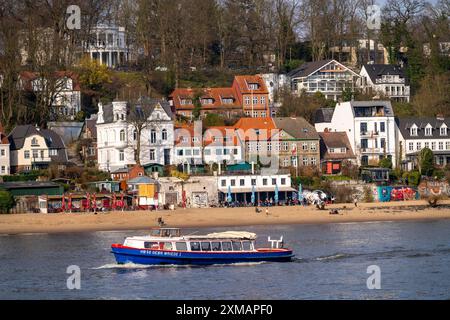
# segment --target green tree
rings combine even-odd
[[[14,207],[15,203],[14,198],[11,194],[10,192],[4,190],[0,190],[0,214],[9,213],[12,208]]]
[[[421,174],[426,176],[430,176],[433,174],[434,168],[434,163],[433,158],[434,160],[433,152],[428,148],[423,148],[419,154],[419,166]]]
[[[200,99],[201,99],[202,93],[203,92],[198,91],[196,92],[195,92],[193,100],[194,110],[193,108],[192,114],[194,118],[194,120],[198,120],[200,118],[202,107]]]
[[[224,126],[225,124],[224,119],[219,115],[215,113],[208,113],[204,119],[203,121],[203,125],[205,128],[213,126]]]
[[[392,167],[392,162],[391,158],[387,157],[379,161],[379,167],[383,168],[387,168],[391,169]]]

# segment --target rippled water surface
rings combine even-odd
[[[5,299],[450,299],[450,219],[421,222],[394,222],[248,227],[231,229],[251,231],[258,234],[258,245],[267,246],[267,236],[277,237],[284,235],[286,246],[293,247],[296,259],[289,263],[257,263],[201,267],[191,266],[165,266],[117,265],[110,251],[111,243],[121,243],[125,236],[146,234],[146,231],[77,233],[69,234],[38,234],[7,236],[0,236],[0,298]],[[81,290],[67,290],[67,267],[71,265],[78,265],[81,269]],[[381,268],[381,290],[368,290],[366,283],[368,276],[367,267],[375,264]],[[224,231],[224,229],[210,228],[199,233]],[[197,230],[184,230],[189,233]]]

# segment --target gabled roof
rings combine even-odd
[[[380,78],[384,75],[398,75],[402,78],[405,78],[405,73],[403,68],[397,65],[385,64],[364,64],[363,67],[367,72],[372,82],[375,83],[377,79],[382,79]]]
[[[289,78],[300,78],[307,77],[321,68],[332,62],[341,65],[348,70],[356,75],[359,75],[354,72],[354,71],[335,60],[331,59],[326,59],[328,60],[324,60],[309,62],[307,62],[300,66],[299,68],[295,69],[288,73]]]
[[[301,117],[277,117],[273,119],[277,128],[283,130],[296,139],[320,139],[320,138],[314,126]]]
[[[321,158],[328,160],[336,160],[351,159],[356,158],[354,154],[347,136],[346,132],[321,132],[319,134],[321,139],[320,144]],[[346,148],[346,153],[330,153],[327,151],[331,148],[335,149]]]
[[[315,125],[317,123],[331,123],[334,112],[334,108],[320,108],[316,110],[314,121]]]
[[[193,101],[191,104],[186,104],[182,105],[181,102],[182,99],[190,99],[192,100],[197,93],[201,93],[200,98],[213,98],[213,104],[203,104],[202,107],[203,110],[223,108],[239,108],[240,106],[234,89],[230,87],[231,88],[177,88],[168,96],[172,99],[175,109],[194,109]],[[234,99],[232,103],[223,103],[223,99],[228,98]]]
[[[71,71],[57,71],[51,74],[51,76],[55,79],[61,79],[66,77],[72,79],[73,83],[73,90],[76,91],[80,91],[81,89],[78,74],[75,73]],[[23,88],[26,90],[32,90],[32,87],[31,82],[34,80],[38,79],[40,77],[39,73],[32,72],[28,71],[23,71],[21,72],[20,73],[20,78],[23,82]]]
[[[252,140],[255,133],[257,134],[257,130],[267,130],[261,133],[268,139],[272,138],[271,137],[279,132],[272,118],[268,117],[264,118],[250,118],[244,117],[246,118],[240,118],[238,122],[234,126],[235,130],[238,130],[238,135],[244,134],[243,138],[247,141]]]
[[[34,135],[38,135],[44,137],[47,147],[53,149],[65,149],[64,143],[62,139],[58,134],[51,130],[47,129],[40,129],[35,127],[31,125],[21,125],[15,127],[12,131],[8,137],[9,141],[11,145],[11,150],[18,150],[22,148],[24,144],[25,139],[30,136]]]
[[[239,76],[235,76],[234,81],[237,85],[241,94],[268,94],[268,90],[262,77],[258,75],[237,75]],[[252,83],[254,83],[258,84],[259,88],[255,90],[251,90],[248,85]]]
[[[450,128],[450,118],[423,117],[407,117],[403,118],[397,118],[396,121],[398,127],[404,139],[450,139],[450,129],[447,131],[447,135],[443,136],[440,135],[440,129],[443,123],[449,128]],[[425,129],[429,124],[433,128],[431,136],[425,136]],[[417,127],[417,136],[411,136],[411,127],[415,124]]]

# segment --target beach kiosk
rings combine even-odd
[[[156,208],[158,207],[158,184],[156,180],[146,176],[142,176],[127,181],[127,183],[129,190],[134,196],[135,200],[135,204],[139,207],[143,209]]]

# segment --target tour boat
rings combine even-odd
[[[255,248],[256,234],[248,232],[234,231],[230,231],[200,235],[191,234],[182,236],[179,228],[159,228],[152,230],[150,235],[146,236],[141,236],[127,237],[123,244],[112,244],[112,251],[118,264],[130,263],[152,265],[170,264],[199,265],[224,264],[236,263],[269,261],[276,262],[286,262],[290,261],[294,255],[291,249],[283,248],[283,239],[278,240],[268,239],[271,244],[271,248]]]

